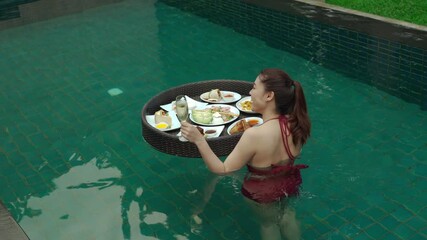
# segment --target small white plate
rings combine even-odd
[[[223,130],[225,126],[223,125],[221,126],[216,126],[212,127],[204,126],[200,126],[200,127],[205,130],[203,131],[212,130],[212,129],[217,131],[216,132],[214,135],[210,136],[204,136],[207,138],[214,138],[219,137]],[[180,131],[177,135],[178,137],[181,136],[181,132]]]
[[[263,123],[263,119],[259,117],[246,117],[248,118],[241,119],[237,121],[230,125],[227,129],[227,133],[230,135],[231,135],[230,132],[231,130],[239,121],[244,120],[248,122],[248,121],[253,120],[258,120],[258,124],[251,127],[262,125],[261,124]]]
[[[186,95],[186,100],[188,104],[190,112],[193,109],[198,108],[202,108],[209,104],[208,103],[202,102],[197,101],[193,99]],[[171,103],[159,106],[163,109],[169,112],[175,112],[175,101],[172,101]]]
[[[164,129],[159,129],[157,128],[160,131],[169,131],[177,129],[181,127],[181,125],[175,113],[176,112],[169,112],[170,117],[171,115],[172,121],[172,126],[170,128]],[[146,115],[146,119],[149,124],[155,128],[156,128],[155,120],[155,119],[154,115]]]
[[[232,103],[238,101],[240,98],[241,100],[241,95],[239,93],[228,91],[220,91],[222,96],[226,96],[227,94],[231,94],[234,96],[231,98],[223,98],[217,101],[208,99],[209,93],[210,92],[206,92],[200,95],[200,99],[206,102],[210,103],[214,103],[218,104],[223,103]]]
[[[248,97],[245,97],[241,99],[236,103],[236,107],[241,111],[247,113],[257,113],[251,110],[249,110],[243,109],[242,104],[243,102],[247,101],[251,101],[251,97],[250,96],[246,96]]]
[[[214,135],[210,136],[206,136],[206,138],[214,138],[219,137],[223,130],[225,126],[223,125],[219,126],[212,127],[204,126],[199,126],[205,130],[203,131],[212,130],[216,130],[216,133]]]
[[[206,124],[195,121],[192,116],[192,112],[190,110],[190,117],[189,115],[190,120],[199,125],[210,126],[215,126],[224,125],[229,123],[235,120],[239,117],[240,113],[240,111],[235,107],[230,105],[222,104],[210,104],[203,108],[200,109],[204,109],[214,107],[216,106],[221,107],[226,107],[230,108],[230,112],[236,114],[233,118],[229,120],[219,124],[214,124],[212,123]]]

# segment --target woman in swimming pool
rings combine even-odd
[[[210,171],[219,174],[224,174],[236,171],[247,165],[248,173],[244,180],[241,191],[245,197],[259,204],[266,204],[276,202],[284,198],[298,194],[301,182],[300,169],[308,167],[304,165],[294,165],[295,160],[310,135],[311,125],[307,110],[305,97],[300,83],[291,79],[286,73],[279,69],[264,69],[257,77],[250,92],[253,111],[262,114],[264,124],[246,130],[233,150],[223,163],[210,148],[206,140],[194,126],[183,121],[181,131],[183,136],[196,145],[203,159]]]
[[[252,102],[252,110],[261,114],[264,122],[261,126],[247,129],[244,133],[234,149],[224,162],[219,159],[210,148],[206,140],[199,131],[187,122],[183,122],[181,131],[185,138],[196,144],[208,168],[213,172],[219,174],[224,174],[238,170],[247,164],[249,170],[262,171],[268,168],[274,169],[284,166],[293,165],[294,160],[299,154],[303,145],[305,144],[310,134],[310,122],[308,114],[303,90],[299,82],[293,80],[284,72],[279,69],[264,69],[256,79],[253,85],[253,89],[249,92]]]

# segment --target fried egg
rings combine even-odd
[[[168,124],[164,122],[161,122],[156,124],[156,128],[161,129],[165,129],[169,127],[169,125]]]

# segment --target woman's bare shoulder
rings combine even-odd
[[[243,133],[250,137],[261,137],[265,136],[269,134],[269,128],[265,127],[267,126],[257,126],[249,128],[247,130]]]

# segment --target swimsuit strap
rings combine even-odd
[[[286,116],[280,114],[279,119],[280,126],[282,139],[283,140],[285,149],[288,155],[291,162],[290,161],[290,165],[293,165],[295,158],[292,153],[291,153],[288,141],[288,137],[290,136],[291,132],[287,124],[287,120]]]
[[[288,164],[284,165],[280,165],[272,164],[271,167],[261,168],[254,167],[249,164],[247,164],[248,171],[255,174],[260,175],[266,175],[277,174],[283,172],[291,172],[306,168],[308,168],[308,165],[302,164],[292,165]]]

